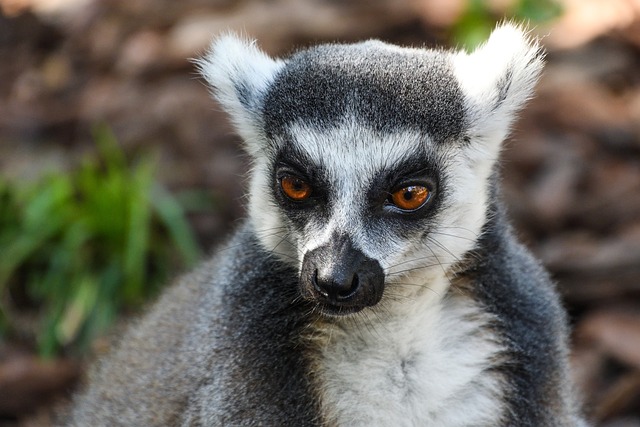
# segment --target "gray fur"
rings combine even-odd
[[[297,53],[287,60],[287,66],[277,76],[267,92],[262,111],[266,135],[282,134],[287,125],[300,121],[318,126],[330,126],[340,120],[346,111],[352,113],[362,122],[381,132],[388,132],[405,128],[416,128],[440,141],[459,137],[463,129],[463,102],[462,95],[453,75],[445,52],[425,50],[396,50],[376,40],[353,45],[323,45]]]
[[[96,367],[87,390],[77,397],[71,419],[64,424],[75,426],[201,426],[234,425],[282,425],[284,419],[293,425],[313,425],[317,415],[306,378],[301,352],[305,345],[301,338],[301,329],[306,326],[308,308],[302,303],[295,303],[296,275],[291,269],[277,262],[256,243],[253,230],[245,225],[218,255],[224,262],[210,261],[182,279],[166,292],[150,312],[129,330],[116,350]]]
[[[566,318],[555,289],[544,269],[514,238],[500,201],[496,157],[517,111],[529,97],[542,65],[540,49],[517,28],[507,24],[497,30],[487,44],[472,54],[396,47],[373,41],[352,45],[322,45],[281,60],[272,60],[253,45],[229,35],[218,40],[199,65],[218,98],[233,119],[253,159],[249,218],[213,259],[180,280],[123,336],[117,348],[94,369],[87,388],[77,395],[64,426],[368,425],[427,425],[436,427],[543,426],[572,427],[582,425],[568,370]],[[397,208],[388,194],[414,184],[428,188],[430,196],[423,205],[411,212]],[[311,185],[311,198],[292,202],[281,189],[282,176],[293,176]]]
[[[579,402],[576,400],[567,363],[568,349],[568,331],[565,313],[555,289],[547,273],[525,248],[514,239],[512,231],[506,220],[505,210],[495,193],[490,217],[478,246],[467,258],[468,263],[458,277],[459,282],[470,281],[465,289],[482,302],[488,311],[496,316],[495,330],[506,345],[504,360],[492,369],[499,371],[508,379],[507,400],[510,408],[505,417],[504,425],[524,427],[549,426],[583,426],[579,416]]]

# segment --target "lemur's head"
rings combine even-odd
[[[395,47],[375,40],[351,45],[328,44],[301,51],[283,60],[273,60],[251,43],[229,34],[214,41],[209,54],[198,63],[203,74],[213,88],[215,96],[230,115],[254,162],[250,192],[250,218],[264,248],[299,269],[301,294],[329,314],[348,314],[379,303],[384,293],[394,297],[391,287],[404,294],[430,286],[430,278],[441,276],[473,248],[486,221],[491,172],[515,114],[530,95],[543,65],[539,46],[516,27],[506,23],[494,31],[487,43],[471,53]]]

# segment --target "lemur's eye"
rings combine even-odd
[[[304,181],[296,177],[289,175],[285,175],[280,181],[282,190],[286,196],[295,201],[301,201],[307,199],[311,195],[312,191],[311,186]]]
[[[411,185],[397,190],[390,195],[390,202],[397,207],[406,211],[413,211],[423,206],[428,201],[430,194],[428,187],[417,185]]]

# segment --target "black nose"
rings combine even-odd
[[[365,307],[374,305],[381,299],[384,287],[384,273],[378,261],[371,258],[355,247],[348,236],[341,235],[333,237],[330,242],[305,254],[303,262],[300,281],[303,295],[307,298],[319,303],[332,312],[344,313],[357,311]]]
[[[340,301],[344,301],[354,296],[359,287],[360,283],[357,269],[353,268],[344,268],[334,271],[325,268],[324,275],[319,275],[317,268],[311,279],[315,290],[331,300]],[[349,267],[356,267],[352,263]]]

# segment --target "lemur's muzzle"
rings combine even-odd
[[[342,235],[334,238],[327,244],[306,253],[303,261],[300,280],[302,294],[306,299],[319,303],[323,311],[329,314],[347,314],[356,312],[366,307],[375,305],[380,301],[384,288],[384,273],[378,261],[370,258],[354,247],[349,237]]]

